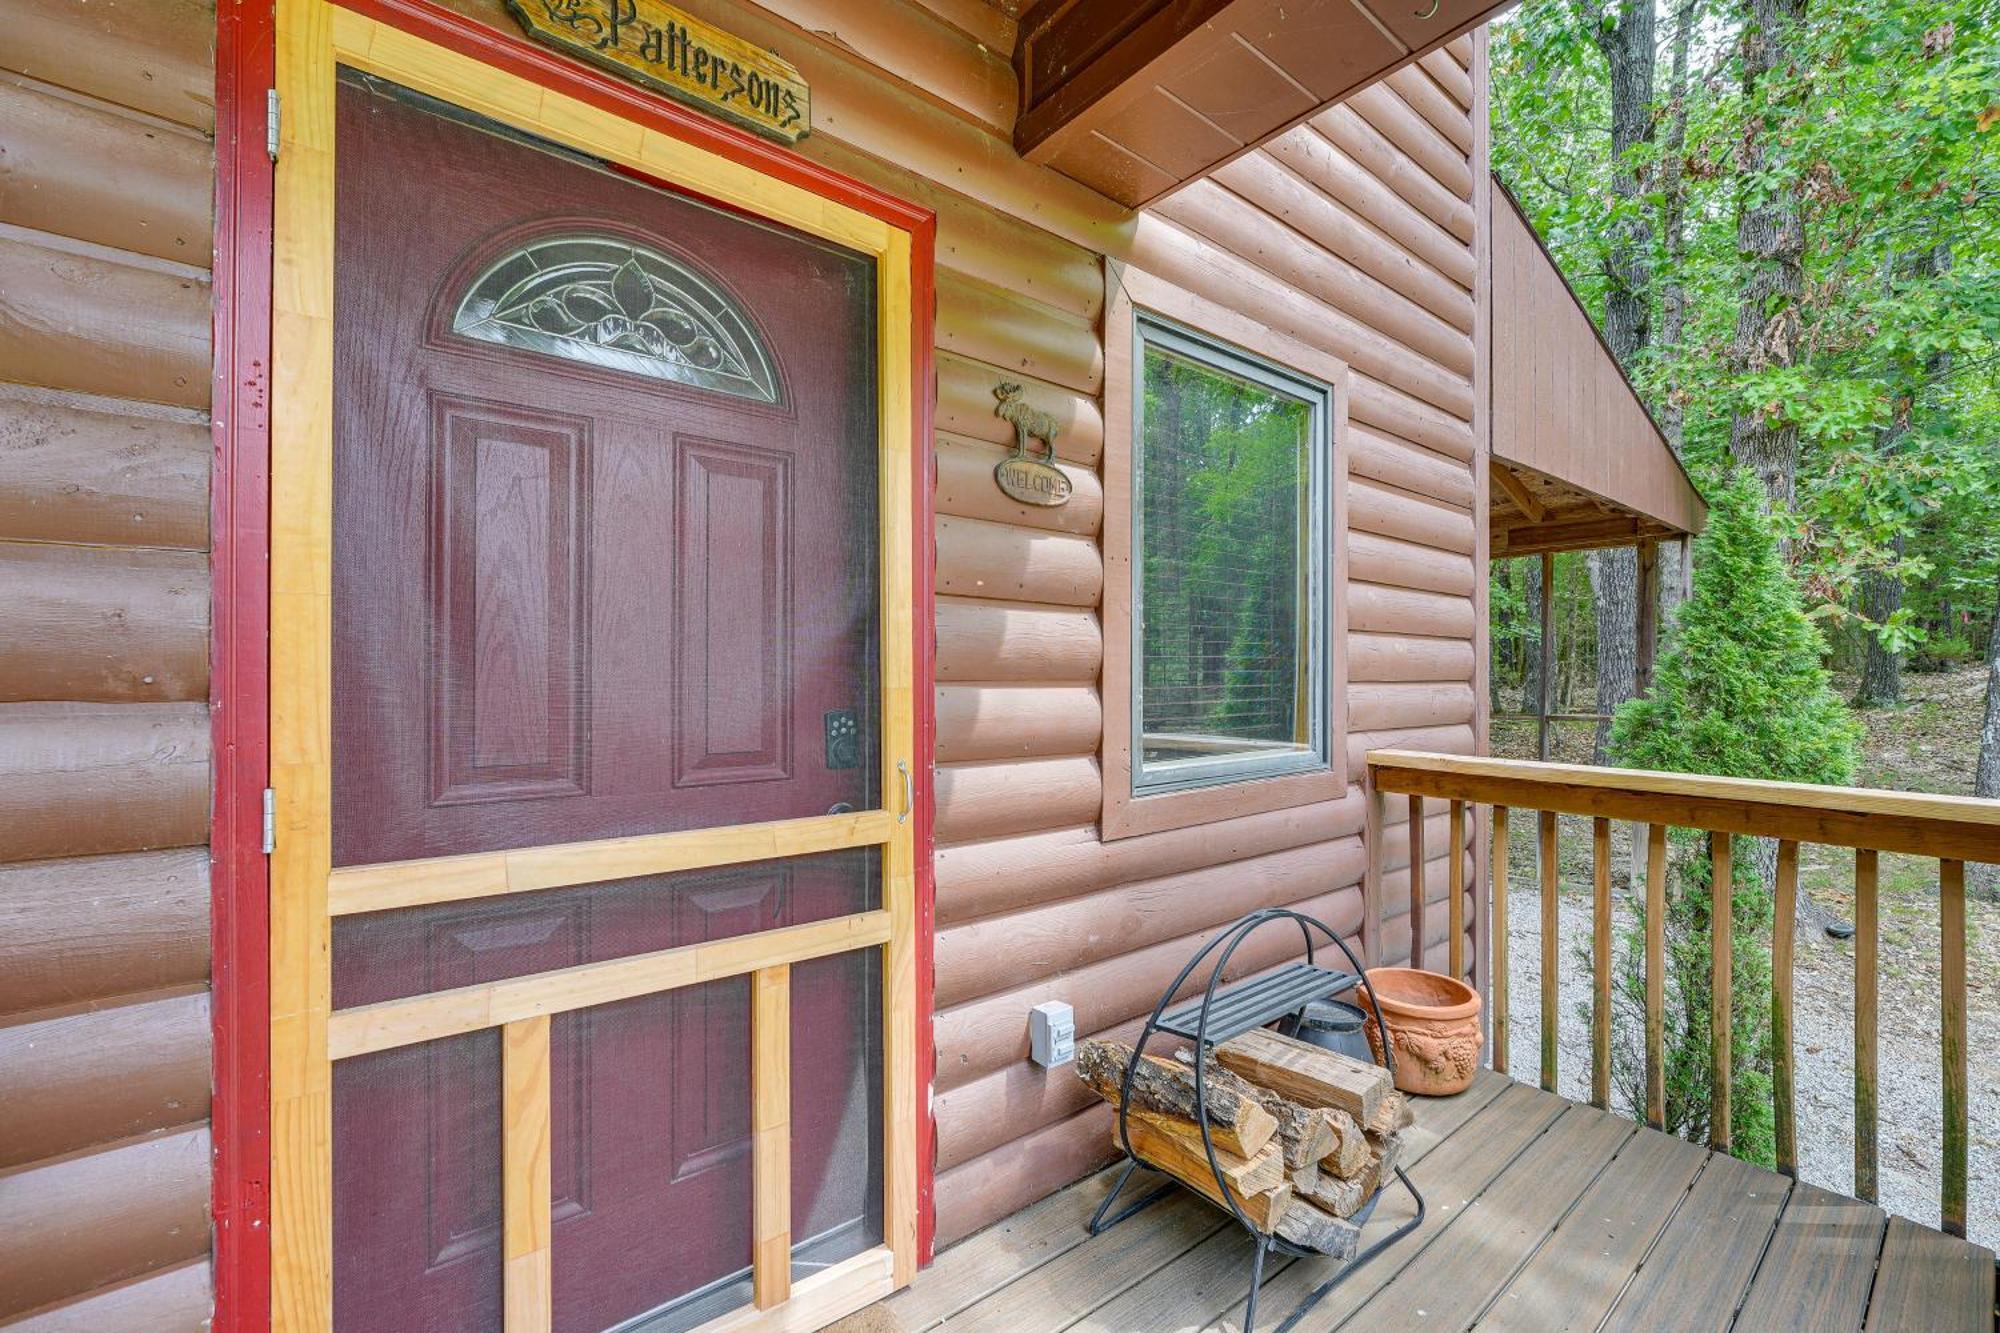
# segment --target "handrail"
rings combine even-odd
[[[1410,802],[1412,963],[1421,967],[1424,799],[1447,800],[1456,835],[1468,804],[1492,809],[1491,918],[1479,932],[1490,959],[1493,1068],[1506,1073],[1509,1027],[1507,992],[1507,867],[1510,808],[1538,811],[1541,889],[1541,1084],[1554,1091],[1557,1071],[1557,815],[1592,817],[1594,870],[1592,1103],[1609,1104],[1611,978],[1610,827],[1613,820],[1647,824],[1645,967],[1646,1122],[1659,1129],[1664,1123],[1664,927],[1669,827],[1706,831],[1715,868],[1711,888],[1711,1147],[1729,1152],[1731,932],[1713,926],[1733,919],[1730,868],[1735,835],[1778,839],[1772,951],[1773,1092],[1778,1168],[1795,1176],[1797,1163],[1792,1025],[1795,919],[1800,842],[1847,847],[1855,851],[1855,1193],[1873,1202],[1877,1193],[1878,853],[1913,854],[1938,860],[1941,933],[1943,1164],[1940,1199],[1943,1230],[1963,1236],[1966,1224],[1969,1127],[1967,1051],[1965,861],[2000,863],[2000,800],[1381,749],[1368,754],[1371,832],[1383,828],[1384,798],[1396,794]],[[1370,838],[1365,930],[1371,939],[1380,934],[1383,838]],[[1454,857],[1451,909],[1455,975],[1461,910],[1456,880],[1463,858]]]

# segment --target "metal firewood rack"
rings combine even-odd
[[[1344,994],[1360,985],[1363,969],[1347,943],[1321,921],[1286,908],[1267,908],[1246,915],[1195,953],[1165,989],[1136,1041],[1120,1089],[1118,1124],[1125,1162],[1117,1180],[1090,1220],[1089,1233],[1097,1236],[1169,1194],[1178,1183],[1170,1180],[1106,1218],[1141,1161],[1130,1145],[1128,1121],[1131,1087],[1150,1038],[1161,1032],[1190,1040],[1201,1057],[1213,1047],[1251,1030],[1285,1019],[1283,1031],[1293,1034],[1309,1003]],[[1254,1248],[1243,1328],[1253,1333],[1266,1256],[1273,1251],[1300,1259],[1326,1257],[1259,1230],[1244,1212],[1219,1163],[1206,1110],[1205,1058],[1194,1060],[1195,1101],[1204,1149],[1216,1182],[1217,1195],[1252,1238]],[[1231,958],[1246,938],[1261,927],[1290,920],[1304,935],[1305,959],[1247,982],[1220,985]],[[1314,1288],[1277,1328],[1285,1333],[1350,1275],[1423,1223],[1426,1202],[1400,1165],[1394,1174],[1416,1203],[1414,1217],[1347,1260],[1338,1271]],[[1352,970],[1340,971],[1315,964],[1315,932],[1340,950]],[[1202,994],[1175,1005],[1172,998],[1211,955],[1214,959]],[[1393,1077],[1394,1056],[1383,1014],[1371,991],[1369,1000],[1382,1041],[1383,1064]],[[1381,1198],[1381,1182],[1352,1220],[1364,1224]]]

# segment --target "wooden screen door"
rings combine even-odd
[[[807,1326],[887,1293],[913,1272],[915,1241],[912,659],[909,234],[869,216],[320,0],[283,0],[274,300],[272,753],[277,820],[272,899],[273,1315],[279,1328],[573,1330]]]

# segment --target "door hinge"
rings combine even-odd
[[[262,851],[267,855],[274,853],[276,846],[276,806],[274,789],[266,787],[262,795]]]
[[[267,151],[271,160],[275,162],[279,157],[280,134],[280,98],[277,89],[267,89]]]

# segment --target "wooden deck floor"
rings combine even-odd
[[[1424,1225],[1358,1271],[1307,1316],[1299,1329],[1524,1330],[1926,1330],[1994,1330],[1994,1253],[1883,1213],[1876,1207],[1787,1179],[1488,1072],[1460,1098],[1422,1102],[1405,1161],[1430,1205]],[[1249,1270],[1248,1239],[1216,1209],[1183,1189],[1098,1238],[1087,1238],[1084,1223],[1111,1182],[1109,1171],[1045,1200],[944,1253],[910,1289],[840,1326],[844,1333],[895,1333],[943,1326],[952,1330],[1185,1330],[1238,1328]],[[1272,1328],[1334,1270],[1333,1262],[1274,1259],[1267,1269],[1258,1326]],[[1387,1194],[1362,1244],[1406,1221],[1413,1211],[1405,1191]]]

